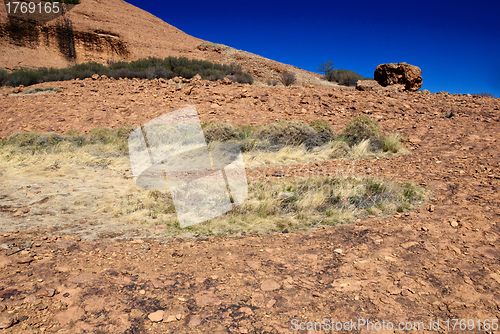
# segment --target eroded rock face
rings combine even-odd
[[[422,78],[421,74],[422,72],[420,68],[416,66],[408,64],[403,62],[404,63],[391,63],[378,65],[376,69],[374,74],[374,78],[380,85],[384,86],[388,86],[396,84],[401,84],[405,86],[405,90],[414,91],[418,90],[422,85]]]

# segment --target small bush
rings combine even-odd
[[[267,80],[266,82],[268,86],[276,86],[278,83],[279,82],[275,79],[271,79],[273,80]]]
[[[353,71],[342,69],[337,70],[332,62],[328,60],[328,62],[321,64],[317,70],[319,72],[324,74],[324,79],[325,79],[331,82],[338,82],[340,85],[351,86],[355,85],[358,80],[365,80],[369,79],[362,76]]]
[[[329,148],[331,149],[331,153],[329,154],[329,158],[332,159],[341,159],[349,157],[349,155],[351,150],[348,144],[344,141],[340,140],[335,140],[337,141],[334,141],[329,144]]]
[[[237,82],[243,84],[251,84],[253,83],[253,79],[252,76],[247,73],[238,73],[233,75],[227,76],[232,82]]]
[[[23,133],[15,133],[10,136],[7,140],[7,143],[18,147],[32,146],[37,139],[41,136],[41,134],[37,132],[25,132]]]
[[[280,79],[281,83],[285,86],[289,86],[295,83],[297,79],[295,73],[294,73],[286,71],[282,73],[281,72]]]
[[[238,64],[234,63],[231,63],[229,66],[230,70],[230,74],[233,75],[238,73],[243,72],[242,66]]]
[[[91,130],[87,135],[85,139],[86,143],[86,144],[103,143],[109,143],[111,140],[112,134],[112,130],[108,128],[100,127]]]
[[[322,120],[316,120],[309,123],[310,127],[314,129],[318,134],[324,143],[325,142],[331,141],[335,139],[335,133],[331,127],[326,121]]]
[[[361,80],[365,79],[364,77],[356,73],[357,72],[346,70],[340,69],[336,71],[337,80],[340,85],[350,86],[354,86],[358,80]]]
[[[233,139],[241,139],[242,135],[239,129],[236,125],[228,123],[222,122],[218,122],[214,123],[209,123],[203,124],[203,131],[207,142],[215,142],[217,141],[222,142],[227,141]]]
[[[2,69],[0,69],[0,86],[3,86],[8,84],[8,72],[6,70]]]
[[[478,96],[485,97],[494,97],[493,94],[485,92],[480,92],[482,93],[478,94]]]
[[[304,144],[309,147],[320,146],[323,142],[315,130],[305,123],[301,121],[277,121],[277,122],[261,126],[255,132],[255,138],[262,140],[267,140],[270,145],[300,145]]]
[[[384,152],[398,153],[402,148],[403,146],[401,142],[401,136],[397,134],[392,134],[386,137],[383,137],[383,144],[382,148]]]
[[[342,134],[343,137],[349,140],[351,146],[358,144],[365,140],[370,140],[370,145],[373,150],[379,150],[382,146],[382,140],[379,128],[377,123],[370,118],[366,116],[360,116],[355,118],[348,122],[343,131]]]
[[[65,140],[62,135],[61,135],[57,133],[46,133],[48,134],[43,134],[36,138],[33,143],[36,147],[42,147],[53,146]]]

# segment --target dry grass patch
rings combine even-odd
[[[39,198],[26,198],[26,191],[19,189],[28,184],[43,191],[40,196],[49,196],[50,200],[45,203],[34,205],[33,210],[45,210],[51,214],[37,217],[36,224],[58,226],[64,232],[69,223],[72,227],[71,233],[91,234],[97,231],[115,231],[132,226],[162,226],[161,236],[186,238],[205,235],[224,235],[234,233],[269,233],[310,229],[324,226],[351,223],[358,218],[364,218],[370,215],[381,216],[410,210],[424,202],[428,196],[423,188],[410,184],[399,184],[391,181],[345,175],[333,177],[303,178],[255,181],[249,183],[249,195],[242,204],[225,214],[200,224],[181,229],[178,222],[170,192],[148,191],[137,188],[131,177],[129,157],[118,152],[122,144],[120,140],[105,140],[97,129],[92,135],[97,142],[91,145],[86,136],[83,141],[62,140],[57,135],[43,136],[32,134],[17,135],[0,145],[0,169],[3,181],[0,185],[0,193],[7,194],[15,201],[22,203],[36,202]],[[328,159],[330,155],[347,148],[344,142],[331,142],[327,148],[309,152],[304,148],[297,154],[298,150],[288,147],[273,154],[285,161],[298,162],[306,158]],[[77,223],[83,218],[94,223],[92,227]],[[358,150],[363,152],[368,144],[364,141]]]

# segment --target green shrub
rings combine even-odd
[[[8,74],[7,70],[3,69],[0,69],[0,86],[3,86],[8,84]]]
[[[305,123],[301,121],[278,121],[270,124],[260,126],[255,132],[254,136],[258,139],[268,141],[270,145],[299,145],[304,144],[308,147],[320,146],[323,142],[315,130]]]
[[[227,141],[233,139],[241,139],[242,135],[239,129],[236,125],[228,123],[222,122],[217,122],[213,123],[209,123],[203,124],[203,131],[207,142],[213,142],[217,141],[222,142]]]
[[[343,131],[342,134],[343,137],[349,140],[351,146],[358,144],[363,141],[369,139],[370,141],[370,145],[373,150],[379,150],[382,146],[382,139],[379,128],[378,124],[370,118],[366,116],[360,116],[355,118],[348,122]]]
[[[34,145],[35,140],[41,136],[41,134],[37,132],[24,132],[22,133],[15,133],[10,136],[7,140],[7,143],[15,146],[20,147],[30,146]]]
[[[241,66],[235,64],[227,65],[215,64],[207,61],[191,60],[184,58],[168,57],[163,59],[152,57],[145,59],[141,59],[130,62],[120,62],[110,61],[107,66],[94,62],[79,64],[74,65],[68,68],[61,69],[49,68],[27,69],[24,68],[8,73],[4,70],[0,72],[0,85],[6,85],[17,86],[22,85],[27,86],[43,82],[69,80],[77,78],[82,79],[88,78],[95,74],[108,76],[114,78],[128,78],[155,79],[160,78],[169,79],[178,76],[190,79],[197,74],[208,80],[218,80],[228,76],[235,82],[253,84],[253,77],[249,74],[241,71]]]
[[[108,128],[100,127],[91,130],[86,136],[85,140],[86,144],[103,143],[108,143],[112,141],[112,130]]]
[[[33,143],[36,147],[44,147],[53,146],[65,140],[61,134],[55,133],[51,133],[43,134],[36,138],[35,139]]]
[[[326,142],[334,140],[336,136],[335,132],[334,132],[329,123],[323,120],[317,120],[313,121],[309,124],[311,128],[312,128],[316,131],[323,142]]]
[[[358,80],[362,80],[366,78],[360,75],[353,71],[341,69],[337,70],[336,71],[336,76],[337,80],[340,85],[349,86],[354,86]]]
[[[317,71],[324,74],[325,79],[331,82],[338,82],[340,85],[351,86],[355,85],[358,80],[366,80],[371,78],[366,78],[360,75],[353,71],[342,69],[337,70],[332,62],[328,60],[328,62],[320,64],[320,65]]]

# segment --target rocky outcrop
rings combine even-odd
[[[404,63],[391,63],[378,65],[375,71],[374,75],[374,79],[381,85],[385,87],[396,84],[401,84],[405,86],[405,90],[411,91],[415,91],[422,87],[422,78],[421,74],[422,72],[420,68],[416,66],[408,64],[403,62]]]
[[[401,84],[395,84],[384,87],[374,80],[358,80],[356,84],[356,90],[361,91],[372,91],[376,92],[389,91],[397,91],[399,92],[405,90],[405,86]]]

